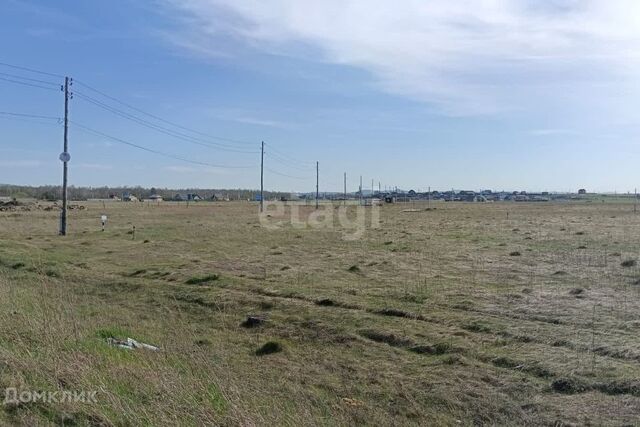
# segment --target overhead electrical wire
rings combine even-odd
[[[286,154],[276,149],[272,146],[268,144],[264,144],[268,147],[274,152],[280,156],[292,162],[310,165],[315,165],[315,162],[305,161],[297,159]]]
[[[155,124],[147,120],[121,110],[104,103],[92,97],[86,95],[81,92],[74,91],[74,95],[85,101],[90,103],[114,114],[164,134],[184,141],[211,148],[234,152],[249,154],[257,154],[258,150],[251,151],[244,149],[240,149],[223,144],[206,141],[183,133],[178,132],[166,127]]]
[[[156,120],[183,130],[206,137],[232,143],[255,146],[257,142],[253,142],[235,139],[217,136],[212,135],[183,126],[158,116],[147,112],[143,110],[105,93],[83,82],[76,79],[74,82],[79,85],[84,87],[102,96],[120,104],[130,109],[138,112]]]
[[[297,165],[296,165],[281,158],[271,153],[267,150],[266,152],[265,150],[265,155],[279,163],[283,165],[297,170],[303,171],[307,171],[311,168],[309,167],[304,167]]]
[[[5,76],[5,78],[11,78],[29,81],[30,82],[34,82],[44,84],[52,85],[57,87],[58,88],[61,86],[60,83],[52,82],[44,80],[30,78],[14,74],[0,72],[0,75]]]
[[[54,91],[58,91],[61,89],[57,89],[39,84],[32,83],[11,79],[9,79],[4,77],[0,77],[0,80],[5,81],[11,83],[27,86],[37,88]]]
[[[256,146],[255,142],[212,135],[179,124],[143,110],[95,88],[74,78],[74,83],[87,89],[107,99],[170,127],[163,126],[123,110],[74,89],[73,94],[84,101],[118,116],[177,139],[187,142],[216,149],[247,154],[258,154],[259,150],[251,150],[249,146]],[[107,138],[116,142],[166,157],[194,164],[217,168],[242,169],[249,169],[257,166],[226,166],[193,160],[137,144],[105,133],[76,122],[68,121],[80,130]],[[47,90],[58,91],[61,84],[50,81],[8,73],[0,72],[0,81]],[[302,171],[309,170],[302,165],[312,166],[315,162],[301,161],[283,152],[268,144],[264,144],[268,147],[264,154],[273,160],[285,166]],[[2,111],[0,117],[20,119],[47,120],[56,120],[59,124],[63,120],[59,117],[19,113]],[[0,66],[51,77],[60,78],[66,78],[63,75],[21,66],[0,62]],[[290,175],[264,167],[268,172],[284,177],[303,180],[313,178]],[[171,127],[200,136],[198,137],[172,129]],[[203,138],[226,142],[230,144],[210,141]]]
[[[173,127],[205,137],[237,144],[248,145],[255,145],[255,143],[247,141],[217,136],[206,133],[187,127],[183,126],[154,114],[145,111],[93,87],[88,84],[78,80],[74,79],[75,84],[86,88],[106,98],[132,110]],[[287,162],[298,163],[312,165],[313,162],[300,161],[277,150],[269,144],[265,144],[281,159],[283,164]],[[138,117],[136,119],[143,121],[154,126],[159,127],[166,131],[173,132],[183,137],[194,139],[200,141],[204,140],[192,136],[180,133],[175,131],[152,123]],[[129,113],[117,109],[114,107],[110,106],[108,107],[119,112],[117,113],[126,114],[135,117]],[[75,93],[79,93],[83,96],[89,98],[95,102],[102,102],[83,94],[76,90]],[[238,148],[226,145],[225,148],[229,150]],[[257,154],[257,151],[250,151],[246,152]]]
[[[303,177],[290,175],[279,172],[271,169],[267,167],[264,167],[265,170],[276,175],[277,175],[294,179],[303,180],[309,180],[314,178],[310,176]]]
[[[8,112],[4,111],[0,111],[0,115],[5,115],[12,116],[29,118],[46,119],[50,119],[59,121],[63,120],[59,117],[52,116],[38,115],[23,113]]]
[[[71,120],[68,121],[75,127],[79,129],[99,136],[104,137],[116,142],[136,148],[152,153],[166,157],[194,164],[216,168],[233,169],[251,169],[257,166],[233,166],[214,164],[190,159],[168,153],[158,150],[136,144],[131,142],[105,133],[91,128]]]
[[[62,78],[66,77],[59,74],[52,73],[21,66],[19,66],[3,62],[0,62],[0,66],[3,66],[19,70],[26,71],[43,75],[47,75],[53,77]]]

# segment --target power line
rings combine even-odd
[[[6,77],[19,79],[28,81],[33,82],[52,85],[58,87],[60,87],[60,83],[52,82],[44,80],[30,78],[14,74],[0,72],[0,75],[2,75]]]
[[[38,88],[42,89],[55,91],[59,91],[59,89],[56,89],[38,84],[31,83],[5,78],[0,76],[0,80],[16,84]]]
[[[43,119],[50,119],[59,121],[62,119],[59,117],[39,115],[38,115],[23,113],[8,112],[4,111],[0,111],[0,115],[4,115],[20,117],[32,118]]]
[[[131,105],[119,99],[109,95],[87,84],[77,80],[75,80],[76,83],[102,96],[118,103],[128,108],[171,126],[206,137],[238,144],[249,145],[254,145],[255,142],[246,141],[211,135],[206,133],[195,130],[175,123]]]
[[[74,78],[74,83],[84,87],[102,96],[139,113],[179,129],[205,137],[222,141],[226,141],[235,144],[248,145],[254,145],[254,142],[217,136],[202,132],[176,123],[151,113],[145,111],[119,99],[95,88],[95,87]],[[18,76],[5,73],[0,73],[2,75],[19,79],[15,80],[0,77],[0,79],[11,83],[38,88],[52,90],[58,90],[50,87],[40,86],[44,84],[58,86],[58,83]],[[135,121],[134,118],[141,121],[145,121],[148,126],[155,126],[155,130],[160,131],[159,128],[166,132],[175,133],[181,138],[197,139],[195,137],[178,133],[170,129],[164,128],[140,118],[102,103],[101,107],[111,108],[121,114],[132,116],[127,118]],[[63,75],[4,62],[0,62],[0,66],[8,67],[14,69],[63,79]],[[305,164],[311,166],[314,162],[302,161],[290,156],[270,146],[272,153],[279,157],[283,165],[288,161],[295,163]],[[244,152],[238,147],[233,147],[212,143],[221,149],[225,149],[228,151],[237,150],[237,152]],[[76,92],[75,93],[85,97],[86,102],[89,96]],[[257,153],[257,151],[253,151],[247,150],[246,153]],[[96,103],[101,103],[97,99],[91,99]],[[34,83],[29,83],[19,80],[26,80]],[[117,114],[114,110],[110,112]]]
[[[258,152],[250,150],[248,146],[255,144],[251,142],[212,135],[183,126],[143,110],[105,93],[81,81],[75,80],[75,83],[129,109],[172,127],[207,138],[237,144],[236,146],[207,141],[192,135],[186,134],[158,124],[117,108],[81,92],[75,91],[75,95],[83,100],[118,116],[177,139],[203,146],[241,153],[250,154]],[[254,166],[226,166],[193,160],[147,147],[110,135],[75,122],[71,122],[80,130],[109,139],[113,141],[159,155],[189,163],[218,168],[227,168],[240,169],[250,168]],[[9,73],[0,72],[0,80],[10,83],[42,89],[57,91],[58,89],[50,86],[58,86],[58,83]],[[300,165],[311,165],[312,162],[301,161],[270,146],[269,157],[283,165],[303,171],[307,169]],[[33,119],[54,120],[61,121],[59,117],[7,112],[0,112],[0,116],[12,117],[18,119]],[[61,75],[49,72],[2,62],[0,62],[0,66],[8,67],[17,70],[59,78],[66,78]],[[290,175],[266,168],[271,173],[288,178],[304,180],[312,178]],[[248,147],[238,147],[237,145],[243,145]]]
[[[303,180],[308,180],[313,178],[309,176],[304,177],[296,176],[294,176],[278,172],[266,167],[264,169],[270,172],[271,173],[281,176],[290,178],[294,179]]]
[[[302,167],[286,161],[270,152],[266,151],[265,154],[266,154],[272,159],[285,166],[286,166],[302,171],[308,171],[309,168]]]
[[[11,68],[34,73],[51,76],[51,77],[64,78],[65,76],[53,73],[43,71],[21,66],[14,65],[8,63],[0,62],[0,66],[3,66]]]
[[[297,163],[306,164],[310,166],[314,165],[314,162],[304,161],[297,159],[286,154],[278,150],[271,146],[271,150],[277,154],[278,154],[283,158],[287,159],[290,161]]]
[[[213,164],[189,159],[174,155],[150,148],[136,144],[91,128],[70,120],[70,122],[76,127],[80,129],[109,139],[119,143],[123,144],[149,152],[166,157],[198,165],[207,166],[217,168],[242,169],[248,169],[256,167],[254,166],[232,166]]]
[[[74,94],[83,100],[101,108],[114,114],[164,134],[184,141],[211,148],[216,148],[222,150],[248,154],[254,154],[258,151],[250,151],[227,146],[223,144],[210,142],[185,134],[173,130],[153,123],[149,121],[116,108],[102,102],[92,97],[86,95],[81,92],[75,91]]]
[[[52,126],[58,126],[62,123],[59,122],[57,123],[53,123],[49,121],[42,121],[42,119],[30,118],[17,117],[0,115],[0,120],[9,120],[28,123],[30,124],[34,124]]]

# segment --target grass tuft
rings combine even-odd
[[[620,265],[623,267],[633,267],[637,265],[637,261],[634,259],[629,259],[622,261]]]
[[[258,349],[256,350],[255,354],[259,356],[262,356],[277,353],[282,351],[283,350],[283,346],[278,342],[274,341],[269,341],[262,346]]]
[[[217,281],[219,279],[219,275],[215,274],[209,274],[209,275],[201,277],[193,277],[187,280],[185,283],[189,285],[196,285],[208,283],[213,281]]]

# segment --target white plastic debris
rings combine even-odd
[[[154,351],[158,351],[159,349],[158,347],[148,344],[139,342],[131,338],[127,338],[126,340],[120,340],[112,337],[107,339],[108,344],[112,346],[131,350],[132,349],[144,349]]]

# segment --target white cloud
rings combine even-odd
[[[593,106],[610,113],[628,109],[637,92],[640,67],[640,2],[633,0],[458,0],[409,0],[398,2],[383,0],[325,0],[316,2],[296,0],[164,0],[175,10],[179,10],[186,25],[174,37],[175,42],[205,55],[215,45],[214,57],[222,50],[229,56],[243,49],[299,57],[355,67],[369,72],[381,90],[431,104],[450,114],[484,114],[528,109],[533,105],[557,102],[582,108]]]
[[[228,109],[214,109],[210,110],[211,116],[218,119],[259,126],[278,128],[285,129],[294,127],[292,123],[285,122],[262,117],[260,113],[256,113],[242,109],[237,109],[232,108]]]

